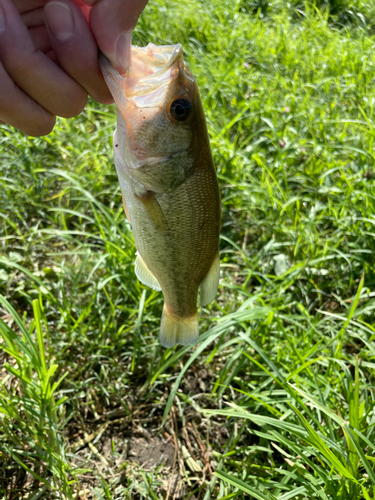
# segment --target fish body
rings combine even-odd
[[[195,79],[184,63],[181,45],[157,47],[150,44],[145,48],[132,47],[132,77],[125,78],[117,73],[104,57],[101,61],[102,71],[117,106],[117,128],[114,135],[114,149],[115,163],[123,196],[125,212],[132,226],[137,253],[135,270],[139,279],[147,285],[163,291],[165,301],[160,330],[160,341],[166,348],[178,344],[194,344],[198,339],[197,293],[200,286],[201,305],[206,305],[214,299],[218,287],[219,271],[220,198],[216,173],[213,163],[204,113]]]

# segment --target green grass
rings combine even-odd
[[[90,103],[79,118],[59,121],[52,135],[32,140],[7,127],[1,127],[0,214],[0,340],[2,369],[0,379],[0,499],[160,499],[375,500],[375,168],[375,60],[374,45],[375,7],[371,1],[322,0],[314,4],[263,0],[168,2],[157,0],[149,5],[135,34],[135,43],[183,43],[188,62],[199,84],[207,118],[223,203],[221,251],[222,275],[217,300],[201,313],[201,334],[198,346],[163,349],[157,340],[163,297],[139,283],[134,273],[135,250],[131,231],[123,213],[120,190],[113,164],[111,137],[115,124],[114,108]]]

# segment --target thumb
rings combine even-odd
[[[135,26],[142,11],[146,5],[148,0],[84,0],[86,4],[92,6],[90,13],[90,26],[100,49],[113,65],[120,73],[124,73],[131,64],[131,34]]]

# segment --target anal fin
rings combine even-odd
[[[148,268],[141,256],[137,251],[137,255],[135,263],[135,273],[138,279],[144,284],[158,291],[162,290],[158,281],[153,274]]]
[[[198,341],[199,333],[198,313],[197,312],[191,316],[187,317],[179,317],[169,312],[164,304],[160,328],[160,342],[164,347],[168,347],[170,348],[177,344],[186,345],[194,344]]]
[[[201,305],[203,306],[207,305],[213,301],[216,295],[219,283],[220,273],[220,264],[219,253],[217,253],[206,276],[203,280],[200,285],[200,297]]]

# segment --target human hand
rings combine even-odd
[[[88,0],[89,6],[81,0],[51,0],[13,0],[0,0],[0,120],[17,128],[29,135],[37,136],[47,134],[53,129],[56,116],[71,117],[80,113],[85,106],[88,94],[100,103],[111,103],[112,99],[101,74],[98,62],[98,46],[120,71],[129,46],[129,35],[122,35],[132,31],[147,0]]]

